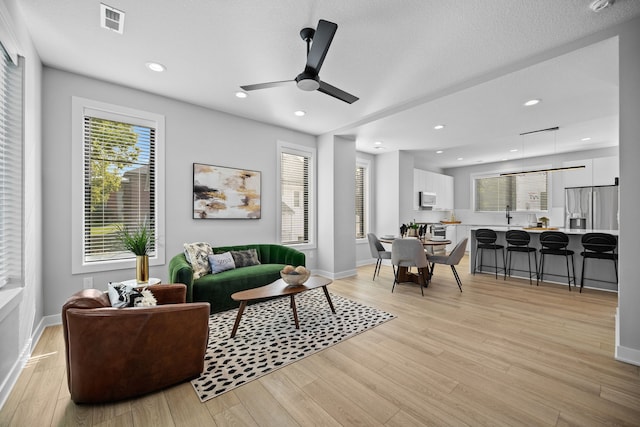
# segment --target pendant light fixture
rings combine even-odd
[[[577,166],[572,166],[553,168],[549,168],[533,170],[526,170],[518,172],[501,173],[500,176],[512,176],[537,173],[548,172],[566,171],[580,169],[585,168],[585,165],[581,165]],[[549,128],[520,133],[520,136],[523,136],[542,132],[555,132],[559,130],[558,126]],[[556,139],[556,134],[554,133],[554,153],[555,155],[557,142]],[[524,141],[523,143],[522,155],[524,160]]]

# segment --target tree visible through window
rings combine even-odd
[[[85,170],[86,182],[90,184],[85,189],[84,233],[85,253],[85,262],[119,259],[133,257],[131,253],[123,249],[117,237],[117,227],[122,226],[131,228],[143,224],[155,231],[155,211],[154,207],[155,187],[155,130],[152,128],[88,116],[84,117],[85,157]],[[152,249],[148,255],[153,256],[156,242],[152,240]]]

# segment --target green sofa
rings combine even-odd
[[[207,274],[195,280],[193,278],[193,271],[184,254],[180,253],[172,258],[169,264],[169,283],[184,283],[187,287],[187,302],[209,302],[211,313],[222,311],[238,307],[239,303],[230,299],[233,293],[266,285],[280,278],[280,271],[285,265],[304,266],[306,259],[304,253],[290,247],[273,244],[250,244],[244,245],[217,247],[212,247],[214,253],[222,253],[228,251],[237,251],[249,249],[256,249],[261,264],[238,268],[221,272],[216,274]]]

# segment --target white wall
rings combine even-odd
[[[7,26],[4,30],[12,33],[16,40],[19,54],[25,58],[24,87],[24,199],[24,256],[26,261],[24,268],[24,286],[15,290],[4,288],[0,293],[7,292],[19,294],[16,300],[5,306],[5,310],[0,310],[0,407],[3,403],[31,351],[32,338],[37,338],[39,332],[38,327],[43,315],[42,258],[42,212],[41,208],[42,192],[41,159],[41,78],[42,68],[39,56],[34,48],[19,10],[17,0],[3,0],[0,4],[1,21]]]
[[[638,279],[637,259],[640,254],[640,229],[637,225],[640,208],[640,192],[637,187],[640,182],[640,169],[637,164],[640,157],[640,87],[640,19],[636,19],[621,27],[619,39],[620,76],[620,224],[619,251],[619,300],[617,324],[616,358],[640,365],[640,294]]]
[[[396,151],[388,153],[380,154],[376,156],[376,171],[374,175],[374,181],[376,188],[376,199],[374,203],[376,216],[374,225],[372,232],[378,235],[383,235],[388,234],[393,235],[398,234],[400,221],[400,208],[399,210],[400,197],[398,191],[400,187],[399,158],[400,153]]]
[[[355,142],[340,136],[324,135],[318,138],[318,151],[319,169],[318,178],[323,184],[319,191],[319,204],[318,208],[320,233],[318,237],[318,265],[320,272],[331,278],[340,278],[356,275],[355,264],[355,171],[356,159]]]
[[[93,276],[94,287],[105,288],[108,281],[119,281],[134,277],[133,269],[82,275],[71,275],[71,250],[69,238],[71,234],[71,96],[78,96],[164,115],[166,123],[166,212],[166,265],[151,268],[151,276],[168,280],[168,263],[171,257],[181,251],[183,242],[208,241],[214,245],[273,242],[278,242],[276,214],[276,187],[278,180],[276,174],[277,140],[314,147],[317,139],[313,136],[245,119],[208,109],[51,68],[45,68],[43,78],[43,136],[44,224],[43,266],[44,272],[45,315],[57,314],[68,296],[82,288],[83,277]],[[192,220],[192,166],[194,162],[262,171],[262,218],[258,220]]]

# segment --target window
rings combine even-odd
[[[130,267],[135,255],[123,248],[117,237],[118,227],[134,227],[144,224],[151,230],[152,238],[149,254],[151,265],[164,264],[164,257],[158,237],[163,232],[162,203],[162,177],[163,117],[152,114],[74,97],[74,132],[80,132],[74,139],[74,157],[81,156],[80,160],[74,163],[80,173],[80,179],[73,181],[78,184],[74,202],[79,220],[74,222],[74,248],[78,254],[74,256],[73,273]]]
[[[19,57],[17,65],[12,62],[2,45],[0,45],[0,288],[11,283],[22,284],[23,280],[23,150],[23,121],[22,117],[23,83],[23,59]]]
[[[313,242],[313,200],[314,178],[314,150],[307,147],[299,147],[281,143],[279,145],[278,165],[280,181],[280,240],[282,244],[309,244]]]
[[[369,193],[369,169],[368,162],[358,161],[355,172],[355,224],[356,228],[355,233],[357,239],[364,239],[368,231],[368,219],[369,211],[368,207]]]
[[[474,203],[475,211],[504,211],[507,205],[514,211],[548,211],[548,177],[546,172],[509,176],[474,177]]]

